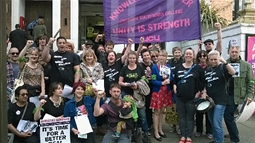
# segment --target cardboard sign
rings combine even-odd
[[[66,118],[58,118],[52,119],[40,120],[40,142],[43,143],[69,143],[71,142],[70,137],[70,118],[68,117],[64,117]]]
[[[165,122],[172,125],[179,125],[179,117],[177,113],[177,109],[176,104],[174,104],[171,106],[166,108]]]

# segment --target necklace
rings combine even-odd
[[[50,98],[53,103],[54,106],[58,108],[59,106],[60,108],[61,103],[61,99],[57,102],[56,102],[51,98],[53,97]]]

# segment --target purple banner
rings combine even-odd
[[[140,37],[144,37],[144,42],[147,43],[189,40],[198,39],[202,38],[201,37],[200,7],[199,0],[103,0],[104,12],[104,24],[105,36],[106,40],[111,40],[118,44],[122,44],[127,43],[128,38],[131,38],[135,43],[139,43]]]

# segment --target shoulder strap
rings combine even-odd
[[[190,72],[196,65],[195,63],[193,66],[189,68],[189,69],[181,79],[177,84],[178,86]]]
[[[225,86],[226,94],[229,95],[228,91],[229,89],[229,80],[227,80],[224,73],[225,73],[223,66],[223,64],[220,65],[220,70],[224,78],[225,82]]]
[[[26,103],[25,108],[22,115],[21,119],[22,121],[25,114],[28,104],[29,103]]]
[[[27,64],[25,64],[19,76],[19,80],[20,78],[22,80],[24,75],[25,69],[27,66]]]
[[[119,111],[119,107],[118,107],[110,100],[108,103],[114,111],[118,114],[119,114],[120,110]]]

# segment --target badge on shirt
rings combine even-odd
[[[21,112],[18,110],[16,111],[16,115],[20,115]]]

